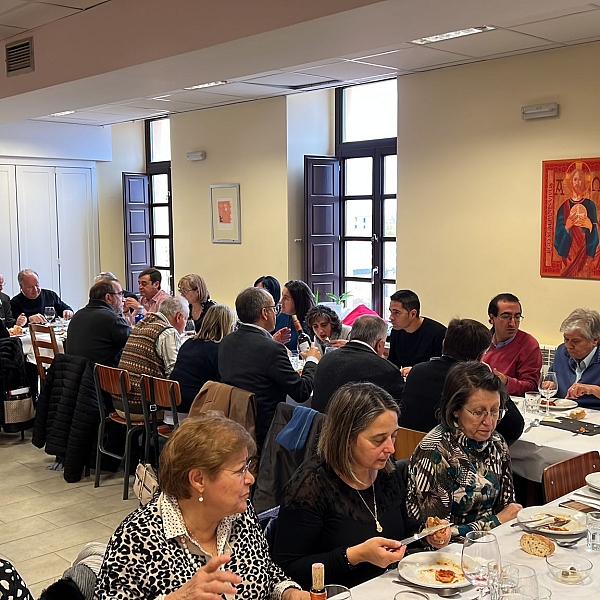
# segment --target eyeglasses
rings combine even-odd
[[[279,303],[273,306],[267,306],[263,308],[272,309],[275,314],[277,315],[280,313],[281,309],[281,304]]]
[[[191,292],[192,291],[196,291],[197,289],[198,288],[187,289],[183,288],[179,288],[179,290],[178,290],[181,295],[185,295]]]
[[[501,409],[489,411],[485,410],[479,410],[473,411],[464,407],[463,408],[477,419],[483,421],[489,416],[496,420],[501,420],[506,413],[506,409]]]
[[[124,291],[119,291],[121,292],[109,292],[109,294],[113,295],[117,295],[123,297],[124,297]]]
[[[244,466],[240,469],[236,470],[222,469],[223,470],[232,473],[241,477],[242,477],[248,472],[251,467],[252,463],[252,459],[248,459]]]
[[[518,314],[514,315],[509,313],[503,313],[499,315],[497,317],[503,321],[509,321],[514,318],[515,322],[519,322],[524,318],[522,314]]]

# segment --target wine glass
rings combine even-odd
[[[54,307],[52,306],[48,306],[50,307],[45,307],[44,311],[44,315],[48,323],[49,323],[53,322],[56,317],[56,312]]]
[[[188,336],[195,335],[195,324],[194,320],[190,318],[186,322],[184,333],[185,336]]]
[[[541,395],[545,397],[546,401],[546,416],[549,416],[550,399],[558,393],[558,386],[556,372],[549,371],[545,374],[541,372],[538,387]]]
[[[483,599],[485,590],[488,584],[488,563],[494,562],[500,565],[500,552],[497,539],[495,535],[486,531],[469,531],[465,537],[462,551],[461,562],[461,566],[466,577],[470,583],[477,587],[479,595],[479,600]]]

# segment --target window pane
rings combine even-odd
[[[373,306],[372,297],[372,286],[370,282],[364,282],[346,281],[344,285],[345,291],[353,293],[346,301],[346,309],[349,311],[357,307],[358,305],[363,304],[370,308]]]
[[[345,188],[344,193],[346,196],[361,195],[372,195],[372,157],[355,158],[346,159],[345,164]]]
[[[160,238],[158,239],[154,239],[154,259],[153,264],[165,267],[170,267],[171,264],[170,257],[169,239]]]
[[[383,305],[384,309],[383,311],[386,316],[389,310],[389,304],[391,295],[396,292],[396,284],[384,284],[383,289]]]
[[[170,120],[167,118],[153,121],[150,122],[150,137],[151,155],[150,162],[171,161],[170,135]]]
[[[384,158],[384,194],[397,194],[397,155],[386,155]]]
[[[372,200],[349,200],[345,202],[345,236],[358,236],[371,237],[372,233]]]
[[[345,243],[345,276],[354,277],[362,277],[371,279],[372,271],[372,244],[370,241],[366,242],[358,241],[350,241]]]
[[[152,203],[168,203],[169,197],[168,178],[168,174],[161,174],[152,176]]]
[[[383,278],[396,280],[396,242],[384,242],[384,250],[383,254],[384,260],[384,267]]]
[[[153,229],[154,235],[169,235],[170,231],[169,214],[169,210],[167,206],[163,207],[153,207]]]
[[[395,78],[386,81],[354,86],[344,89],[343,110],[344,117],[343,132],[343,142],[397,137],[397,82]]]
[[[395,198],[384,199],[384,237],[396,237],[396,231],[397,199]]]
[[[162,275],[161,289],[162,289],[171,295],[172,291],[171,278],[171,274],[169,270],[167,270],[159,269]]]

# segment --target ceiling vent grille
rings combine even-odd
[[[7,76],[11,76],[34,71],[33,48],[33,37],[27,39],[18,41],[6,45],[6,70]]]

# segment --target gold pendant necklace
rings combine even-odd
[[[378,519],[377,510],[376,500],[375,496],[374,483],[371,487],[373,492],[374,512],[371,509],[361,494],[359,490],[356,490],[359,496],[371,515],[374,519],[376,525],[376,529],[378,533],[382,533],[383,529]]]

